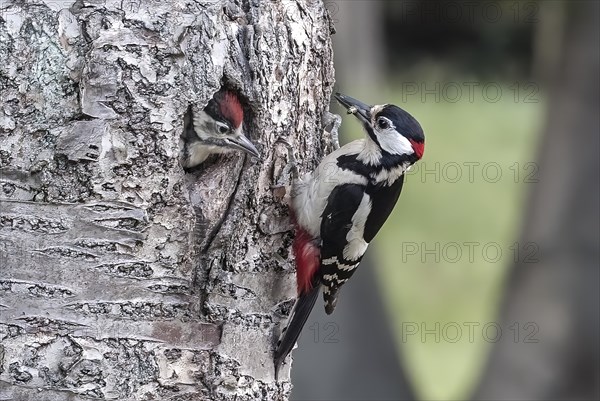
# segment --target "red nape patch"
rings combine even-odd
[[[233,92],[229,91],[225,91],[223,98],[221,102],[219,102],[221,114],[233,124],[236,129],[241,125],[243,118],[243,110],[240,102],[237,95]]]
[[[409,140],[411,143],[414,151],[418,158],[421,159],[423,155],[424,151],[424,142],[417,142],[413,140]]]
[[[310,234],[296,224],[296,232],[292,248],[295,256],[297,272],[297,287],[298,295],[309,291],[312,287],[312,279],[320,264],[320,249],[314,244],[313,239]]]

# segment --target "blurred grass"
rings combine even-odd
[[[397,207],[372,245],[371,252],[378,265],[378,275],[406,370],[419,398],[426,400],[461,399],[468,397],[479,377],[491,344],[483,339],[482,328],[488,321],[495,323],[504,279],[514,257],[511,246],[518,238],[524,203],[528,187],[536,184],[523,182],[533,170],[529,162],[535,162],[538,134],[542,127],[544,104],[541,94],[536,95],[537,103],[515,102],[511,89],[506,84],[501,100],[495,103],[486,102],[478,91],[472,104],[466,96],[456,103],[435,102],[432,95],[423,101],[419,95],[401,97],[399,88],[391,88],[376,96],[405,109],[418,119],[425,131],[426,145],[424,157],[408,175]],[[437,321],[439,325],[438,333],[442,334],[445,323],[457,323],[463,332],[457,342],[449,342],[441,335],[438,343],[433,333],[421,338],[422,323],[429,330],[434,329]],[[359,125],[346,122],[343,126],[353,139],[362,135]],[[448,326],[447,337],[451,341],[457,336],[456,327]],[[477,322],[472,343],[467,325],[471,322]],[[465,242],[475,242],[472,260]],[[503,250],[499,261],[494,261],[496,248]],[[502,327],[503,336],[513,335],[508,328]],[[403,329],[419,329],[417,334],[411,335]],[[481,163],[472,167],[472,175],[465,163]],[[503,175],[494,183],[498,167]],[[487,254],[482,253],[485,244],[491,244]]]

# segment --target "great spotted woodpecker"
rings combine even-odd
[[[228,152],[239,149],[259,159],[260,153],[249,139],[244,135],[242,128],[244,115],[242,106],[235,92],[223,89],[216,93],[203,110],[190,109],[187,114],[185,128],[182,136],[183,144],[182,166],[187,169],[197,166],[206,160],[211,154]]]
[[[361,122],[366,132],[366,138],[349,143],[326,156],[315,170],[301,178],[293,180],[291,191],[291,212],[295,226],[295,236],[293,246],[297,271],[297,299],[287,323],[281,334],[274,357],[276,381],[280,366],[295,344],[322,288],[326,313],[331,314],[335,308],[340,287],[353,275],[369,245],[392,211],[400,195],[404,180],[404,173],[424,155],[424,135],[420,124],[409,113],[394,105],[389,104],[370,106],[350,97],[337,93],[334,97]]]

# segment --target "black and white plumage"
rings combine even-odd
[[[392,211],[402,190],[405,172],[424,154],[424,135],[421,126],[410,114],[398,107],[390,104],[369,106],[357,100],[338,93],[336,99],[359,119],[367,133],[366,138],[354,141],[336,150],[324,158],[316,169],[293,183],[291,193],[291,209],[296,226],[294,249],[297,267],[298,297],[287,324],[283,330],[275,354],[276,378],[281,364],[293,347],[322,287],[326,313],[331,314],[335,308],[340,287],[354,274],[369,245]]]
[[[259,159],[260,154],[254,145],[245,135],[243,131],[243,109],[236,93],[230,90],[223,89],[216,93],[203,110],[195,110],[192,106],[186,115],[184,131],[182,136],[183,144],[182,164],[184,168],[189,169],[199,165],[205,161],[211,154],[226,153],[236,150],[241,150]]]

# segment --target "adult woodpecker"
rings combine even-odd
[[[231,152],[237,149],[246,152],[255,157],[259,158],[260,154],[254,145],[244,134],[242,130],[243,116],[243,109],[238,97],[232,90],[221,90],[216,93],[203,110],[198,111],[190,110],[186,117],[186,126],[182,135],[183,145],[182,165],[187,169],[197,166],[206,160],[211,154]]]
[[[424,135],[420,124],[409,113],[394,105],[389,104],[370,106],[350,97],[337,93],[334,97],[361,122],[366,133],[366,138],[349,143],[326,156],[314,171],[292,182],[291,195],[291,213],[296,227],[293,248],[297,270],[297,299],[287,323],[278,342],[274,357],[276,381],[280,366],[295,344],[322,287],[326,313],[331,314],[335,308],[340,287],[353,275],[370,243],[391,213],[402,190],[404,175],[408,168],[422,157],[424,150]]]

